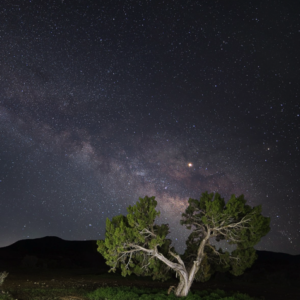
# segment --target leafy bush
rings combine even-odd
[[[134,287],[133,288],[129,287],[104,287],[96,290],[88,294],[87,297],[92,300],[104,300],[102,299],[111,300],[172,300],[179,299],[173,294],[167,295],[166,290],[160,289],[146,289]],[[180,299],[191,300],[252,300],[256,299],[247,295],[239,293],[236,293],[232,295],[228,295],[225,291],[217,289],[213,291],[198,291],[190,292],[187,297],[183,297]]]
[[[118,292],[116,288],[108,287],[104,287],[106,288],[100,288],[96,290],[91,293],[88,294],[87,297],[92,300],[103,299],[112,299],[116,296]]]
[[[10,295],[0,294],[0,300],[14,300]]]

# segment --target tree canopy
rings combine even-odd
[[[253,208],[247,205],[243,195],[237,197],[233,194],[227,203],[218,193],[210,193],[204,192],[199,200],[189,198],[187,208],[183,214],[180,223],[192,231],[186,242],[186,249],[184,255],[179,255],[171,245],[171,240],[167,238],[169,231],[169,224],[156,225],[155,220],[161,213],[156,210],[157,202],[154,197],[148,197],[140,198],[136,204],[127,208],[127,216],[120,215],[106,220],[106,231],[105,240],[97,241],[99,251],[113,271],[120,267],[123,276],[129,275],[133,273],[144,276],[150,276],[154,279],[165,280],[170,277],[173,270],[179,278],[179,283],[175,290],[176,296],[186,296],[194,280],[207,281],[215,271],[227,271],[236,276],[240,275],[251,266],[257,257],[254,247],[269,231],[270,218],[261,215],[262,209],[260,205]],[[230,253],[217,248],[215,243],[222,240],[236,246],[235,250]]]

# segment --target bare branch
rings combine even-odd
[[[128,262],[125,267],[127,270],[129,265],[129,264],[131,261],[132,257],[132,253],[131,251],[130,256]]]
[[[205,245],[207,246],[211,249],[213,250],[214,254],[216,254],[219,258],[219,263],[221,263],[221,261],[222,261],[220,256],[221,256],[219,252],[215,250],[215,248],[209,244]]]
[[[176,258],[180,265],[181,264],[183,266],[184,266],[184,262],[182,260],[179,255],[177,255],[174,253],[169,249],[169,253],[175,258]]]
[[[141,235],[145,235],[146,238],[152,237],[156,237],[156,235],[152,232],[149,230],[145,228],[143,230],[139,232]]]
[[[222,254],[218,251],[212,246],[209,244],[205,245],[207,246],[211,249],[212,249],[214,254],[216,254],[219,258],[219,263],[220,263],[225,260],[222,258]],[[229,258],[230,259],[235,260],[239,260],[239,258],[238,257],[234,257],[230,255]]]

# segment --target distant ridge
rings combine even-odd
[[[88,251],[93,251],[93,252],[97,251],[97,247],[96,240],[79,241],[65,240],[61,238],[54,236],[48,236],[39,238],[32,239],[28,239],[20,240],[8,246],[0,248],[1,249],[9,250],[19,252],[41,252],[56,251],[54,252],[61,251],[73,251],[77,252]]]
[[[268,251],[258,251],[257,249],[258,260],[256,261],[261,262],[265,262],[280,261],[284,262],[283,261],[291,263],[295,263],[300,264],[300,255],[293,255],[285,253],[281,253]]]
[[[0,249],[4,249],[19,250],[24,249],[28,247],[31,247],[31,245],[41,242],[42,244],[47,243],[47,245],[50,241],[55,243],[56,244],[64,241],[63,239],[55,236],[45,236],[45,237],[30,239],[25,239],[17,241],[10,245],[4,247],[0,247]]]
[[[57,267],[67,261],[71,261],[70,265],[78,266],[86,268],[91,267],[95,267],[108,268],[103,257],[97,250],[96,240],[80,241],[68,241],[55,236],[46,236],[46,237],[31,239],[20,240],[8,246],[0,248],[0,266],[12,266],[16,267],[21,265],[25,257],[32,256],[36,257],[39,261],[46,261],[55,260]]]
[[[96,240],[88,240],[84,241],[72,240],[65,240],[59,237],[53,236],[47,236],[39,238],[20,240],[8,246],[0,247],[0,256],[2,251],[10,251],[22,253],[26,253],[32,255],[36,255],[49,252],[54,253],[59,253],[63,254],[72,252],[73,253],[92,253],[101,256],[97,251],[97,247]],[[268,251],[257,250],[258,260],[257,258],[257,263],[264,262],[270,262],[274,261],[300,264],[300,255],[292,255],[284,253],[280,253]]]

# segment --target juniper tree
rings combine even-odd
[[[164,280],[169,279],[172,270],[179,279],[179,283],[175,290],[175,295],[181,297],[187,295],[194,280],[207,281],[215,271],[227,271],[237,276],[243,274],[246,268],[251,267],[257,256],[253,246],[259,242],[261,238],[269,232],[270,219],[261,215],[261,206],[251,207],[247,205],[243,195],[236,197],[232,195],[227,204],[218,193],[207,194],[207,192],[202,194],[200,200],[189,199],[188,206],[183,214],[180,223],[192,231],[186,242],[186,249],[184,255],[179,255],[171,245],[171,240],[166,238],[169,232],[168,224],[156,225],[155,220],[161,213],[156,210],[157,202],[154,197],[140,198],[136,205],[127,207],[127,216],[120,215],[113,217],[111,221],[107,218],[105,240],[97,241],[99,252],[105,257],[107,265],[111,267],[110,271],[115,272],[117,268],[121,268],[123,277],[133,273],[144,276],[151,276],[155,279]],[[213,241],[220,241],[225,240],[230,244],[236,245],[236,249],[230,253],[217,248]]]

